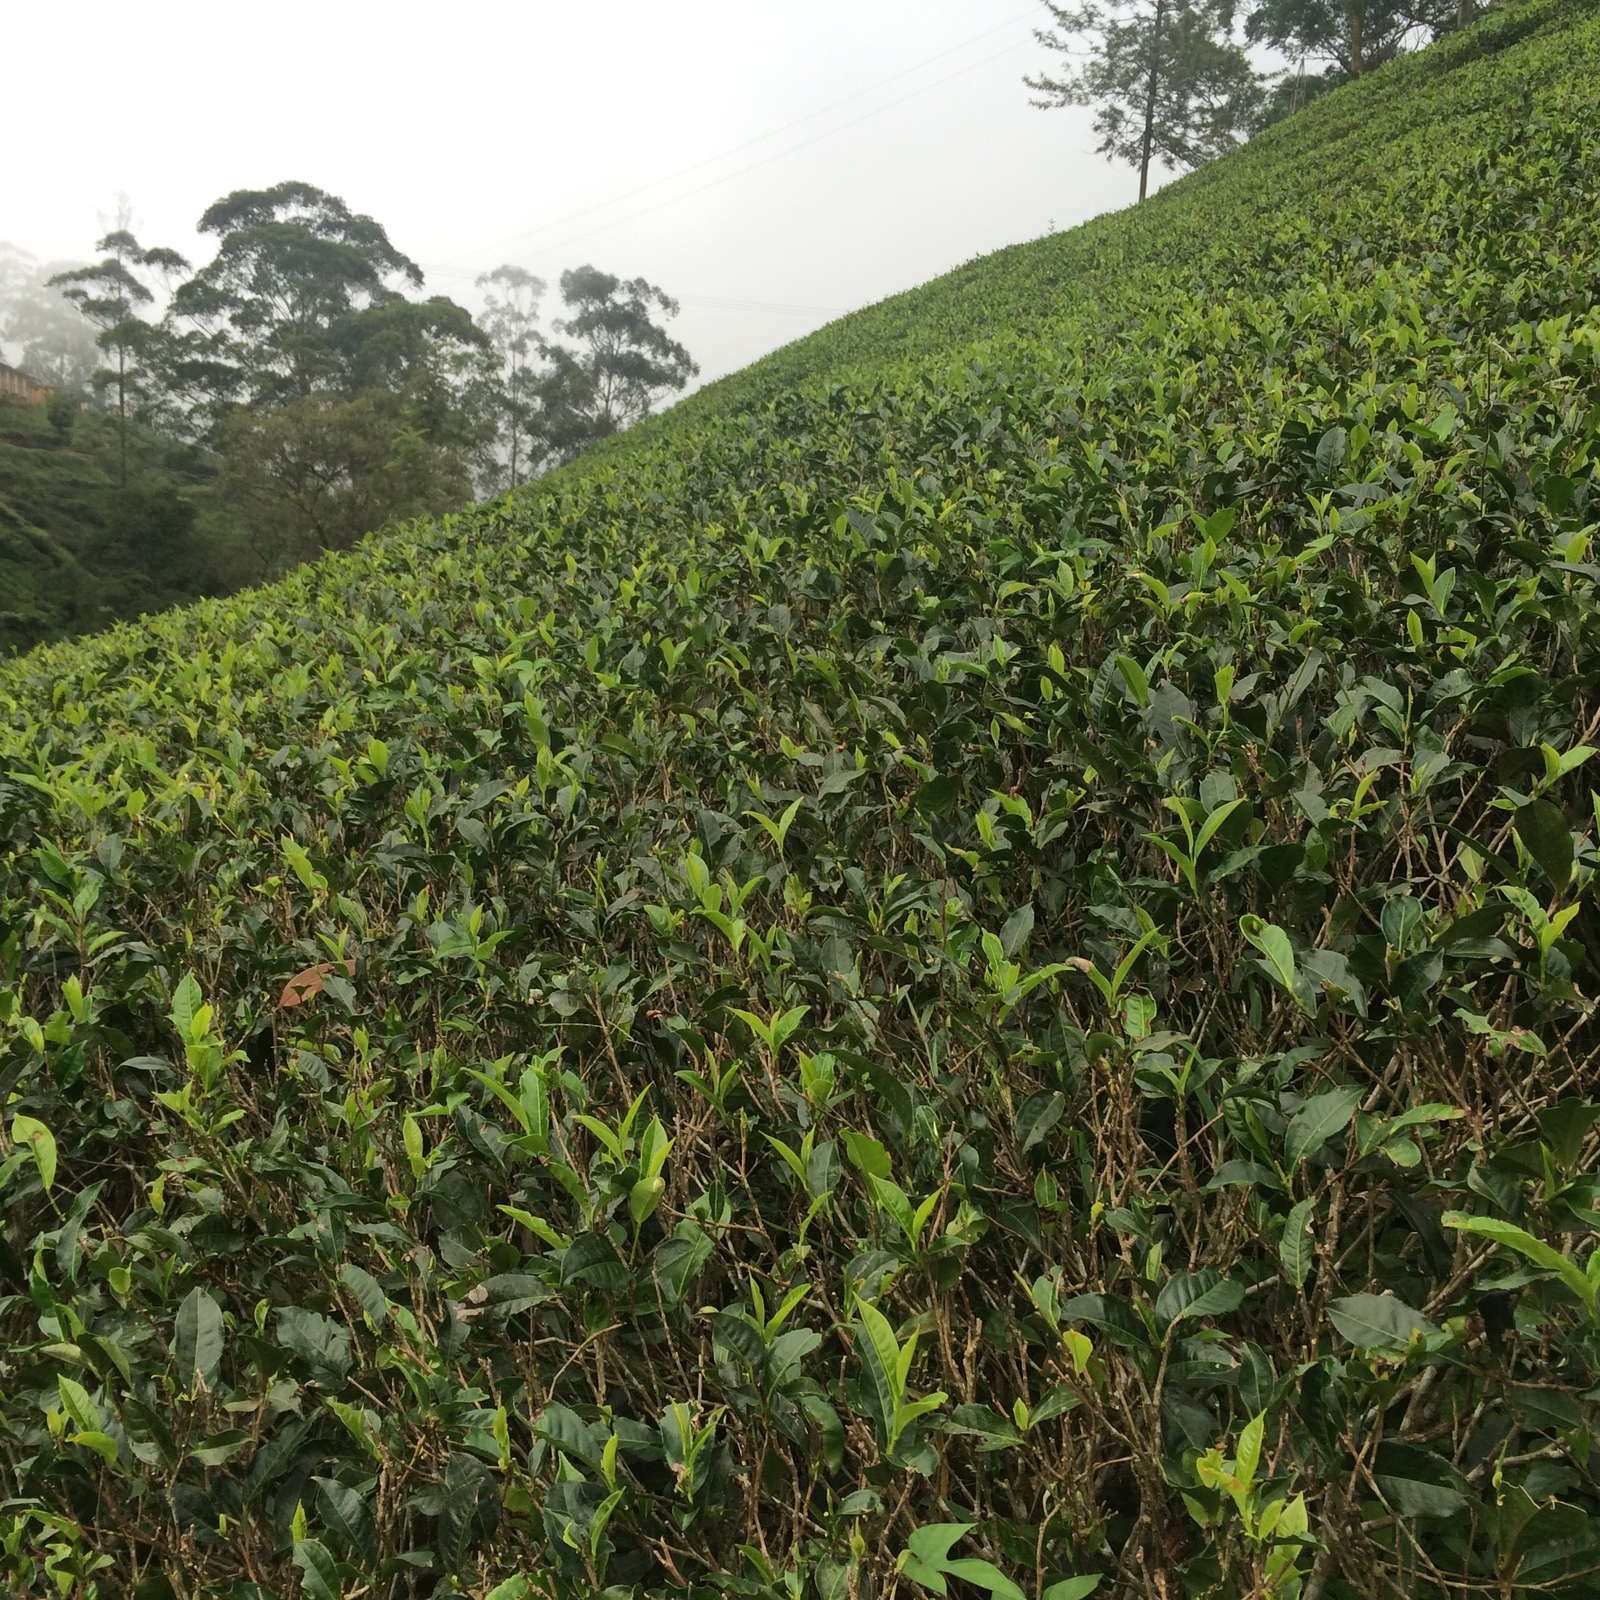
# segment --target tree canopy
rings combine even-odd
[[[1247,37],[1296,57],[1307,57],[1332,64],[1347,78],[1357,78],[1392,59],[1404,49],[1425,42],[1465,20],[1470,21],[1474,7],[1467,0],[1367,0],[1258,0],[1246,24]]]
[[[1128,162],[1139,170],[1141,199],[1145,197],[1153,159],[1170,168],[1193,168],[1222,154],[1247,136],[1260,96],[1260,79],[1235,36],[1235,0],[1092,0],[1076,6],[1044,1],[1056,25],[1035,35],[1045,47],[1076,63],[1057,76],[1042,73],[1025,78],[1040,108],[1074,105],[1094,106],[1100,153]],[[1086,56],[1081,42],[1090,40]]]
[[[554,324],[557,330],[578,342],[570,357],[589,392],[587,411],[591,438],[604,437],[640,421],[666,393],[681,391],[699,370],[684,346],[672,338],[655,319],[656,312],[670,318],[679,314],[679,303],[641,277],[625,280],[589,265],[563,272],[560,282],[563,301],[571,313]]]
[[[197,230],[218,237],[217,254],[174,293],[171,320],[188,331],[177,370],[214,422],[233,403],[266,408],[320,392],[352,394],[374,383],[397,390],[442,353],[487,346],[465,312],[447,301],[409,302],[404,291],[423,287],[422,269],[393,245],[381,223],[351,210],[344,201],[304,182],[284,182],[267,190],[238,190],[206,209]]]
[[[505,264],[477,280],[487,292],[487,307],[482,320],[499,358],[499,379],[494,391],[500,446],[514,487],[525,464],[529,472],[574,458],[590,445],[642,420],[664,396],[681,391],[699,370],[686,348],[669,334],[661,322],[678,314],[678,302],[643,278],[624,279],[588,264],[561,274],[561,298],[569,314],[553,322],[550,336],[538,327],[538,305],[546,285],[521,267]]]
[[[144,248],[128,228],[117,228],[100,239],[95,247],[104,257],[94,265],[63,271],[48,280],[100,330],[95,343],[115,364],[97,370],[92,380],[97,388],[116,390],[120,438],[120,480],[125,487],[128,476],[127,429],[131,396],[136,412],[155,403],[161,387],[157,378],[159,335],[151,322],[138,314],[157,300],[150,279],[166,281],[190,265],[178,252],[165,247]]]
[[[1310,99],[1475,19],[1482,0],[1083,0],[1075,5],[1042,0],[1054,26],[1036,31],[1037,40],[1068,63],[1058,75],[1039,73],[1024,77],[1039,107],[1093,106],[1100,153],[1132,165],[1139,171],[1139,199],[1145,199],[1153,159],[1170,168],[1193,168],[1218,157],[1257,130],[1303,108]],[[1261,71],[1246,50],[1263,44],[1289,57],[1293,66],[1276,72]],[[1322,72],[1307,76],[1307,60],[1323,64]]]

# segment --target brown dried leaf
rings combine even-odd
[[[349,976],[354,977],[356,964],[352,958],[342,962],[317,964],[303,970],[290,978],[283,991],[278,1002],[278,1009],[291,1008],[305,1003],[323,990],[326,978],[340,968]]]

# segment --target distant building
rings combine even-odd
[[[53,387],[41,383],[22,372],[0,362],[0,397],[36,405],[46,403],[56,391]]]

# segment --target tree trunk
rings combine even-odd
[[[1351,78],[1358,78],[1365,73],[1364,50],[1364,2],[1356,0],[1349,8],[1349,70]]]
[[[512,490],[518,486],[518,447],[520,431],[520,419],[517,414],[517,404],[520,393],[519,372],[516,352],[514,348],[511,353],[511,371],[510,392],[511,404],[509,413],[511,433],[510,473]]]
[[[118,378],[119,400],[120,462],[120,481],[123,488],[127,486],[127,423],[125,397],[125,346],[119,344],[119,361]]]
[[[1165,0],[1157,0],[1151,39],[1150,62],[1141,153],[1139,191],[1139,201],[1146,199],[1153,143],[1154,124],[1159,83],[1159,57]]]
[[[1476,20],[1476,14],[1477,8],[1475,0],[1458,0],[1458,26],[1464,28]]]

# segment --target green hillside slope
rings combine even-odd
[[[1449,163],[1469,158],[1555,88],[1538,66],[1537,36],[1563,33],[1590,8],[1571,1],[1562,5],[1513,5],[1492,20],[1392,66],[1350,92],[1315,100],[1304,112],[1263,132],[1233,156],[1165,188],[1144,205],[1096,219],[1082,227],[980,258],[934,282],[842,319],[697,392],[649,426],[668,431],[819,379],[881,378],[887,369],[984,340],[1008,351],[1017,340],[1069,339],[1085,324],[1120,320],[1165,303],[1176,284],[1211,296],[1261,281],[1265,252],[1284,250],[1286,222],[1297,220],[1302,238],[1345,221],[1352,210],[1387,219],[1408,208],[1407,195]]]
[[[195,535],[195,513],[184,494],[210,475],[201,453],[160,440],[139,429],[132,430],[129,483],[121,484],[115,419],[98,414],[68,412],[58,426],[44,407],[0,402],[0,658],[49,639],[85,632],[223,590],[225,582],[213,569],[217,550]]]
[[[1543,0],[1347,90],[1135,212],[995,257],[791,347],[515,499],[401,533],[261,590],[34,654],[0,671],[0,1078],[8,1103],[0,1161],[0,1561],[9,1593],[85,1596],[657,1596],[1342,1597],[1595,1592],[1600,1526],[1592,1446],[1600,1388],[1595,887],[1600,686],[1594,476],[1600,437],[1600,17]]]

